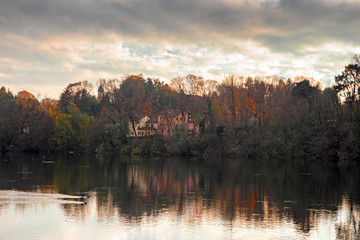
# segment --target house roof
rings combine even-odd
[[[157,123],[158,121],[158,116],[157,115],[149,119],[146,123]]]
[[[166,110],[162,111],[157,115],[155,115],[149,119],[146,123],[158,123],[158,116],[160,115],[164,115],[162,116],[173,118],[179,115],[180,113],[181,115],[181,111],[180,110],[176,110],[170,109],[172,110]]]
[[[170,117],[174,117],[182,113],[181,112],[180,110],[170,110],[169,113]]]
[[[139,120],[143,119],[145,117],[149,115],[141,113],[139,114],[135,114],[136,119]]]

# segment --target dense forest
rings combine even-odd
[[[0,90],[0,151],[49,152],[82,152],[105,153],[116,152],[126,154],[202,156],[233,156],[250,158],[278,160],[321,161],[337,164],[353,163],[360,160],[360,75],[359,57],[355,56],[353,62],[345,67],[342,73],[335,77],[335,83],[333,87],[324,88],[310,79],[299,77],[293,80],[273,77],[244,77],[233,75],[225,77],[221,83],[192,75],[172,78],[170,85],[153,78],[146,78],[142,74],[125,76],[120,79],[100,79],[94,86],[87,81],[71,83],[64,89],[58,100],[47,98],[39,100],[32,94],[24,90],[15,95],[3,86]],[[200,132],[190,134],[179,126],[172,136],[153,135],[148,137],[128,137],[129,119],[136,119],[139,113],[144,113],[150,116],[171,108],[191,113]]]

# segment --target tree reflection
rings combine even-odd
[[[130,224],[139,223],[150,217],[154,221],[165,213],[176,221],[180,219],[189,224],[203,223],[213,219],[219,219],[233,226],[246,226],[250,224],[271,229],[282,225],[284,221],[293,223],[298,231],[305,234],[318,227],[322,219],[335,218],[337,239],[359,238],[360,210],[359,203],[360,195],[359,191],[360,183],[356,169],[333,169],[318,165],[299,165],[280,163],[267,163],[236,160],[156,159],[127,158],[114,156],[102,157],[67,156],[65,157],[49,156],[55,163],[49,166],[34,158],[20,158],[16,161],[0,161],[0,189],[16,188],[22,190],[53,191],[75,195],[90,194],[89,206],[70,204],[61,205],[65,213],[70,218],[87,219],[93,214],[92,210],[95,206],[97,219],[102,220],[121,218]],[[23,179],[23,170],[32,173],[30,178]]]
[[[337,222],[335,226],[336,226],[336,235],[337,239],[360,239],[360,209],[359,205],[354,205],[353,200],[346,197],[344,197],[342,203],[339,207],[339,212]]]

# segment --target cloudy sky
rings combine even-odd
[[[141,73],[149,77],[157,77],[166,82],[177,76],[193,74],[220,81],[228,74],[251,75],[276,75],[286,77],[293,77],[299,75],[311,76],[325,85],[332,85],[335,74],[340,74],[345,65],[349,63],[353,55],[360,53],[360,1],[356,0],[208,0],[6,0],[0,0],[0,84],[15,92],[25,89],[35,94],[57,98],[61,92],[69,83],[85,80],[95,83],[99,78],[119,78],[125,74],[136,74]]]

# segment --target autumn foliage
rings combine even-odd
[[[356,64],[347,66],[343,74],[336,77],[336,86],[324,89],[312,81],[302,77],[295,80],[272,77],[244,77],[236,75],[226,76],[222,82],[207,80],[200,76],[190,75],[172,78],[170,85],[154,78],[146,78],[142,74],[125,76],[120,79],[100,79],[95,86],[86,81],[69,84],[62,93],[59,100],[45,98],[40,101],[32,94],[24,90],[15,95],[3,87],[0,91],[0,135],[1,151],[53,151],[98,152],[118,151],[122,153],[192,155],[214,156],[228,155],[272,159],[282,158],[299,159],[313,159],[334,162],[353,162],[360,151],[353,143],[360,139],[359,129],[360,112],[358,92],[358,78],[360,71]],[[197,134],[189,134],[179,127],[173,136],[166,137],[156,136],[140,139],[128,137],[128,133],[141,114],[146,114],[150,117],[167,110],[175,109],[191,114],[192,120],[199,130]]]

